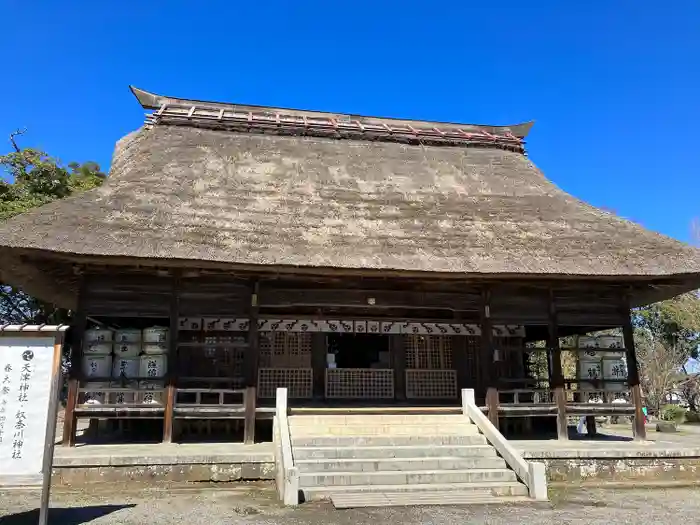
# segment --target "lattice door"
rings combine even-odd
[[[180,334],[177,359],[179,374],[186,377],[217,378],[230,378],[232,382],[232,387],[237,388],[243,385],[243,368],[244,356],[246,349],[242,347],[246,340],[246,332],[195,332],[189,333],[185,332]],[[198,346],[187,346],[193,344]]]
[[[448,370],[453,368],[452,353],[452,342],[451,338],[447,336],[431,335],[405,335],[406,361],[406,369],[441,370]]]
[[[273,332],[262,332],[259,334],[260,364],[260,368],[307,368],[311,367],[311,333]]]

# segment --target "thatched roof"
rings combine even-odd
[[[161,97],[135,90],[144,107],[157,109],[144,127],[118,141],[110,175],[102,188],[40,207],[0,225],[0,245],[7,264],[0,265],[0,280],[23,282],[16,264],[9,265],[12,254],[34,250],[88,256],[116,256],[180,261],[193,267],[203,260],[238,265],[335,268],[469,274],[612,276],[692,276],[696,285],[700,270],[700,251],[581,202],[558,188],[524,155],[523,140],[530,126],[489,127],[392,120],[199,102]]]

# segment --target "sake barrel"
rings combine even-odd
[[[139,401],[144,404],[158,405],[162,405],[164,397],[162,390],[164,387],[164,382],[160,381],[141,381],[139,388]],[[150,390],[161,390],[157,392]]]
[[[138,396],[136,391],[138,388],[138,381],[113,381],[111,384],[111,388],[126,388],[133,389],[133,392],[114,392],[110,394],[110,403],[121,405],[127,404],[129,405],[137,403]]]
[[[159,344],[163,345],[167,347],[169,329],[164,327],[159,327],[154,327],[143,329],[142,338],[143,343],[148,344]]]
[[[145,355],[140,357],[140,371],[139,376],[142,378],[149,378],[158,379],[164,377],[167,369],[167,355]]]
[[[82,357],[82,371],[85,377],[91,378],[92,377],[109,378],[112,365],[112,355],[104,355],[100,356],[96,355],[87,355]]]
[[[627,370],[625,361],[618,358],[604,358],[602,361],[602,372],[604,380],[617,380],[614,382],[606,383],[605,390],[627,390],[627,384],[623,382],[616,382],[619,380],[623,380],[627,379]]]
[[[588,336],[580,336],[578,344],[580,348],[598,348],[598,341],[596,337]]]
[[[94,382],[92,383],[87,383],[84,388],[88,388],[91,390],[87,390],[82,394],[83,398],[82,403],[90,405],[100,405],[105,403],[107,397],[105,392],[100,389],[109,388],[109,382]]]
[[[115,357],[112,368],[112,378],[135,378],[139,376],[140,357]]]
[[[97,355],[107,355],[111,353],[112,349],[113,332],[110,330],[102,328],[94,328],[86,331],[84,339],[83,352],[84,354]]]
[[[624,345],[623,342],[622,337],[618,336],[598,336],[598,341],[599,347],[603,349],[623,349]]]
[[[85,331],[84,341],[89,344],[92,343],[111,343],[113,339],[113,334],[112,330],[107,329],[103,328],[93,328]]]
[[[137,343],[141,341],[141,330],[137,329],[120,329],[115,331],[114,343]]]
[[[579,378],[581,381],[594,380],[598,380],[602,379],[602,364],[600,359],[582,359],[579,363]]]
[[[122,342],[120,343],[114,343],[114,348],[113,348],[115,357],[125,358],[134,357],[138,357],[141,352],[141,342]]]
[[[86,342],[83,348],[84,355],[108,355],[112,353],[112,342],[94,342]]]
[[[168,352],[168,345],[165,343],[148,343],[144,342],[142,346],[142,353],[146,355],[159,355],[164,354]]]

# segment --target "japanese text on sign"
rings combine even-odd
[[[54,338],[0,338],[0,476],[29,476],[41,474],[51,387]]]

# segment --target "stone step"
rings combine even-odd
[[[489,492],[467,491],[431,491],[427,490],[422,492],[384,492],[344,493],[331,495],[330,499],[336,509],[409,506],[469,505],[529,503],[534,501],[525,496],[493,496]]]
[[[471,483],[496,482],[509,482],[517,481],[514,471],[506,469],[471,469],[467,470],[444,470],[426,471],[420,470],[402,471],[368,472],[337,471],[333,472],[308,472],[299,474],[299,481],[300,487],[354,486],[371,485],[401,485],[424,484]]]
[[[417,457],[400,459],[388,458],[367,460],[355,459],[317,459],[295,460],[295,464],[298,468],[300,473],[366,472],[409,471],[429,471],[463,470],[476,469],[480,470],[489,469],[507,469],[506,461],[499,457],[481,457],[465,458],[437,457],[431,458]]]
[[[350,447],[346,448],[333,446],[301,447],[294,447],[294,460],[317,459],[359,459],[419,458],[446,457],[466,458],[477,457],[498,457],[495,449],[489,445],[479,444],[481,445],[429,445],[373,446]]]
[[[482,434],[468,435],[438,435],[422,434],[411,436],[317,436],[310,435],[302,436],[291,433],[292,447],[363,447],[370,446],[383,447],[406,446],[424,446],[479,445],[486,445],[487,441]]]
[[[472,494],[476,496],[490,495],[496,497],[510,497],[514,496],[527,497],[528,491],[526,485],[517,482],[495,482],[427,484],[395,485],[366,485],[344,486],[333,486],[306,488],[302,489],[306,501],[326,499],[338,494],[394,493],[400,493],[419,494],[423,492],[441,493],[446,496],[454,492],[458,492],[464,495]]]
[[[367,425],[339,425],[294,426],[290,428],[292,436],[412,436],[418,436],[426,434],[438,436],[443,435],[478,435],[479,431],[476,425],[465,424],[447,425],[404,425],[400,424],[371,426]]]
[[[315,425],[322,424],[343,425],[347,424],[351,425],[356,424],[364,425],[369,424],[410,424],[414,425],[427,424],[449,424],[468,423],[467,417],[460,415],[438,414],[419,414],[415,415],[407,414],[358,415],[334,415],[321,415],[289,416],[288,420],[290,425]]]

